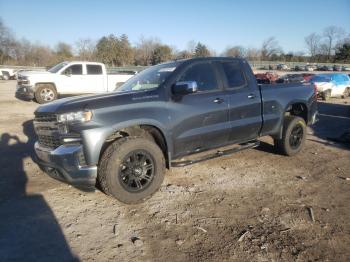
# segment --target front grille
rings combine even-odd
[[[58,128],[57,115],[55,114],[45,113],[37,113],[35,114],[34,125],[35,131],[38,137],[38,141],[40,145],[53,149],[54,149],[62,145],[61,139],[59,137]]]
[[[57,116],[56,114],[42,113],[37,113],[36,112],[34,121],[39,122],[53,122],[57,123]]]
[[[40,144],[46,147],[52,148],[56,148],[60,146],[61,144],[61,142],[59,138],[58,137],[43,135],[38,135],[38,140],[39,144]]]

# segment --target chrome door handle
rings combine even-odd
[[[255,97],[255,95],[254,94],[250,94],[246,97],[248,97],[248,99],[254,99]]]
[[[220,104],[224,102],[225,101],[221,98],[217,98],[212,101],[215,103]]]

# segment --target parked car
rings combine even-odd
[[[305,68],[305,66],[301,65],[297,65],[294,67],[294,71],[306,71]]]
[[[315,66],[311,65],[306,65],[305,67],[305,71],[310,71],[311,72],[315,70]]]
[[[6,68],[0,68],[0,78],[4,80],[16,79],[16,69]]]
[[[321,65],[318,69],[318,71],[333,71],[333,67],[329,65]]]
[[[278,75],[272,72],[267,72],[265,73],[261,73],[255,74],[256,79],[259,85],[260,84],[269,84],[273,83],[278,79]]]
[[[324,100],[327,100],[331,97],[348,97],[350,94],[350,80],[349,75],[345,74],[337,73],[333,73],[335,74],[321,74],[313,76],[310,80],[311,83],[314,84],[317,90],[317,94]]]
[[[301,74],[306,82],[308,82],[311,78],[312,77],[316,74],[310,73],[303,73]]]
[[[342,66],[342,71],[350,71],[350,66]]]
[[[80,94],[88,94],[108,92],[112,91],[130,78],[136,74],[134,73],[125,73],[107,74],[105,65],[101,63],[72,61],[74,62],[63,62],[56,65],[47,71],[27,71],[21,72],[18,76],[18,82],[17,86],[16,97],[22,99],[34,99],[41,104],[53,101],[63,94],[75,95]]]
[[[276,148],[285,155],[292,156],[296,154],[303,148],[307,133],[306,126],[315,122],[317,111],[316,95],[313,86],[309,84],[269,85],[257,85],[255,78],[249,65],[245,60],[236,58],[197,58],[167,62],[148,68],[132,78],[114,92],[91,96],[85,96],[62,99],[40,106],[35,112],[34,126],[38,139],[34,146],[38,163],[52,177],[79,187],[95,187],[97,181],[104,192],[125,203],[138,203],[148,198],[159,189],[164,178],[166,167],[183,166],[250,148],[258,146],[260,137],[270,136],[274,139]],[[222,149],[213,154],[202,152],[228,145],[233,145],[228,149]]]
[[[276,80],[276,83],[300,83],[305,81],[303,76],[300,74],[285,74]]]
[[[277,66],[277,70],[279,70],[286,71],[291,69],[287,66],[288,65],[283,64],[278,64]]]
[[[342,67],[339,65],[334,65],[333,67],[333,71],[342,71]]]

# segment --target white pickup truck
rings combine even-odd
[[[17,79],[17,84],[16,97],[22,99],[34,99],[41,104],[53,101],[61,95],[68,95],[87,94],[108,92],[112,91],[134,75],[137,73],[131,71],[125,72],[119,72],[115,74],[107,74],[105,65],[101,63],[72,61],[73,62],[63,62],[56,65],[47,71],[25,71],[18,74]]]
[[[16,77],[16,71],[17,71],[16,69],[6,68],[0,68],[0,79],[8,80],[11,79],[15,79]]]

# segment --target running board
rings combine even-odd
[[[174,167],[181,167],[193,164],[204,161],[223,156],[232,154],[243,150],[248,149],[254,148],[260,145],[260,141],[252,141],[250,142],[244,143],[229,149],[223,150],[219,150],[214,153],[205,155],[202,157],[192,159],[175,161],[171,162],[171,166]]]

